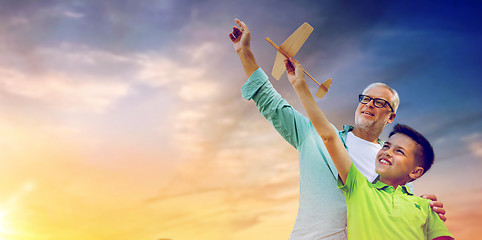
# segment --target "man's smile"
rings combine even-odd
[[[374,116],[374,114],[370,112],[367,111],[363,111],[360,113],[365,114],[370,116]]]

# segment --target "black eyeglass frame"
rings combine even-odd
[[[371,101],[373,100],[373,103],[375,107],[380,108],[384,108],[387,104],[390,108],[392,113],[393,112],[395,111],[393,109],[389,102],[383,99],[379,98],[373,98],[369,96],[361,94],[359,94],[359,102],[363,104],[367,104]],[[366,103],[362,102],[362,101],[366,96],[369,99]],[[379,105],[381,100],[382,104],[383,105]]]

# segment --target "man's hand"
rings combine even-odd
[[[432,210],[438,214],[441,220],[443,220],[444,222],[448,219],[447,218],[445,215],[446,212],[444,208],[443,207],[443,203],[439,201],[437,201],[437,197],[433,194],[425,194],[421,196],[421,197],[425,199],[429,199],[433,201],[430,202],[430,206],[432,207]]]
[[[240,58],[242,65],[248,79],[259,67],[252,52],[250,48],[250,33],[248,28],[246,24],[238,19],[234,19],[239,27],[235,26],[234,25],[232,33],[228,34],[233,43],[234,48],[238,54]]]
[[[246,24],[238,19],[235,19],[235,23],[236,22],[238,26],[234,26],[233,29],[232,33],[228,34],[233,43],[234,49],[235,49],[237,53],[239,53],[243,50],[250,50],[250,32]]]
[[[293,59],[293,58],[288,59],[290,60],[286,59],[284,60],[286,68],[288,78],[292,85],[296,87],[295,85],[300,84],[305,82],[305,80],[304,76],[305,76],[302,66],[298,61]]]

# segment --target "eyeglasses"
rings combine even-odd
[[[387,105],[389,106],[392,112],[394,112],[392,107],[391,106],[386,100],[379,98],[373,98],[369,96],[361,94],[359,96],[359,102],[363,104],[367,104],[372,100],[375,107],[379,108],[383,108]]]

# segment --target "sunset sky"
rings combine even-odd
[[[299,174],[297,153],[261,116],[253,103],[242,99],[240,89],[247,77],[228,37],[236,17],[246,22],[252,33],[252,49],[261,67],[270,74],[276,52],[263,38],[268,37],[279,44],[304,22],[310,23],[315,29],[296,57],[313,77],[321,81],[331,77],[334,83],[325,98],[317,101],[334,125],[353,124],[358,94],[371,82],[381,81],[395,88],[400,94],[401,103],[395,122],[409,125],[425,134],[435,147],[436,159],[433,168],[414,184],[416,194],[434,193],[442,200],[448,213],[447,225],[457,239],[482,239],[482,107],[482,15],[482,1],[320,1],[110,0],[106,1],[0,0],[0,240],[114,240],[194,240],[288,239],[298,208]],[[270,79],[277,90],[297,109],[304,112],[288,80],[285,75],[278,81]],[[308,81],[313,94],[317,85]],[[392,129],[389,124],[382,138]]]

